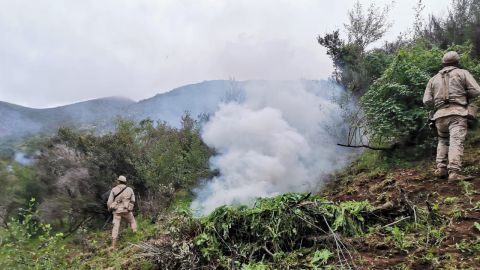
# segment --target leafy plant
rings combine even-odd
[[[53,233],[52,228],[49,224],[40,222],[36,219],[37,215],[37,211],[35,210],[36,200],[32,198],[28,208],[20,210],[19,218],[13,218],[7,224],[6,228],[0,230],[0,235],[3,240],[0,246],[0,261],[2,261],[2,266],[8,269],[64,269],[70,264],[66,257],[67,251],[62,243],[63,239],[63,233]]]
[[[472,183],[465,181],[461,181],[459,182],[458,183],[460,187],[461,187],[463,192],[466,196],[470,196],[474,194],[475,190],[474,189],[474,185]]]
[[[412,245],[412,242],[408,240],[407,239],[404,231],[402,231],[399,227],[395,226],[393,228],[389,228],[390,234],[391,232],[391,237],[394,242],[396,247],[399,249],[403,251],[408,251],[408,247],[409,249]]]
[[[444,203],[450,205],[455,203],[456,201],[457,203],[458,198],[456,197],[447,197],[444,199]]]
[[[473,227],[479,232],[480,232],[480,224],[477,222],[475,222]]]
[[[262,262],[253,262],[255,263],[251,263],[243,265],[241,269],[244,270],[265,270],[270,269],[267,265]]]
[[[313,253],[313,256],[311,260],[310,261],[310,266],[315,269],[318,269],[318,267],[326,265],[329,259],[333,257],[334,254],[330,251],[327,249],[321,249],[323,250],[318,250]]]
[[[361,99],[361,103],[367,118],[367,125],[372,134],[371,138],[375,143],[388,145],[404,140],[411,144],[424,143],[428,136],[428,130],[425,126],[428,113],[422,102],[423,93],[429,79],[441,69],[441,61],[444,51],[438,48],[429,48],[426,44],[419,43],[413,46],[402,48],[397,54],[382,76],[371,85],[366,93]],[[471,70],[475,75],[479,65],[469,56],[472,48],[469,44],[462,46],[457,45],[449,48],[457,51],[461,54],[461,62],[464,67]]]
[[[477,255],[480,251],[480,242],[477,238],[477,240],[470,241],[463,239],[462,241],[455,244],[456,250],[457,248],[460,252],[467,253],[477,253]]]
[[[223,206],[218,208],[208,216],[201,219],[202,231],[196,238],[194,242],[201,252],[203,257],[208,260],[217,260],[230,256],[241,262],[267,260],[278,261],[281,257],[283,261],[290,259],[280,255],[286,252],[291,252],[305,248],[305,238],[310,235],[324,235],[334,237],[338,241],[336,233],[342,233],[346,235],[357,235],[362,234],[366,231],[365,216],[369,214],[372,208],[368,202],[354,202],[332,203],[318,196],[300,193],[289,193],[272,198],[266,198],[258,199],[253,207],[239,206],[241,207]],[[327,251],[316,253],[315,260],[327,257]]]

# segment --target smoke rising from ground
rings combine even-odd
[[[196,190],[197,198],[192,204],[192,208],[201,214],[206,214],[222,204],[248,204],[258,197],[272,196],[286,192],[316,191],[322,184],[322,177],[345,165],[354,151],[336,146],[345,136],[346,127],[343,122],[341,108],[332,100],[343,94],[340,88],[298,81],[299,82],[250,82],[243,85],[245,96],[243,103],[233,102],[223,104],[204,127],[202,137],[206,143],[217,150],[219,154],[211,159],[211,166],[219,171],[220,175],[208,181]]]
[[[14,160],[18,163],[24,166],[29,166],[33,164],[34,163],[34,159],[33,159],[24,153],[22,152],[16,152],[14,156]]]

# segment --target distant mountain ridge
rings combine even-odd
[[[63,126],[74,127],[78,129],[92,129],[98,131],[110,130],[114,127],[117,117],[138,120],[149,118],[155,121],[164,121],[171,125],[175,126],[179,124],[181,116],[187,111],[195,117],[202,113],[213,113],[221,102],[231,98],[232,91],[241,91],[246,84],[253,81],[233,82],[229,80],[213,80],[179,87],[172,90],[138,102],[120,97],[110,97],[91,100],[53,108],[39,109],[30,108],[0,101],[0,143],[4,140],[45,132],[52,132]],[[319,81],[303,80],[304,83],[316,91],[330,83],[326,81]],[[281,83],[298,83],[298,81],[285,81]],[[260,81],[266,83],[270,81]]]
[[[21,106],[5,102],[0,102],[0,140],[4,137],[21,136],[54,130],[62,126],[75,126],[84,127],[89,125],[100,124],[105,121],[115,118],[121,110],[135,103],[134,101],[122,98],[110,97],[91,100],[53,108],[41,109],[35,109]]]

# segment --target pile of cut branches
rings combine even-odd
[[[322,250],[333,251],[330,257],[336,257],[339,266],[346,266],[353,265],[352,253],[345,242],[341,240],[341,236],[352,236],[364,234],[366,227],[366,218],[373,211],[373,207],[366,201],[359,202],[351,201],[339,203],[333,203],[321,197],[307,193],[289,193],[273,198],[266,198],[258,199],[252,208],[244,206],[239,207],[223,206],[218,208],[208,216],[201,219],[201,232],[193,241],[199,249],[204,260],[210,262],[215,261],[220,265],[231,268],[256,262],[272,263],[278,266],[286,261],[294,261],[308,268],[315,258],[306,256]],[[284,257],[293,255],[303,257],[290,260]]]
[[[154,239],[135,245],[142,251],[136,256],[150,259],[156,263],[161,269],[170,270],[181,270],[206,269],[200,265],[200,259],[201,255],[194,243],[194,237],[200,233],[200,225],[197,219],[193,218],[189,214],[185,213],[176,213],[165,216],[160,216],[159,221],[161,234]]]
[[[308,193],[287,193],[276,197],[258,199],[253,207],[241,206],[222,206],[213,211],[210,215],[200,218],[196,218],[183,214],[182,218],[177,217],[161,238],[139,245],[144,251],[144,256],[152,258],[164,267],[183,269],[246,269],[293,268],[316,269],[329,265],[336,269],[355,269],[355,250],[348,240],[365,234],[369,228],[386,224],[399,217],[391,214],[382,215],[382,209],[376,209],[367,201],[347,201],[336,203],[319,196]],[[397,214],[404,214],[402,210]]]

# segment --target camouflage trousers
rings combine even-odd
[[[447,168],[449,172],[459,172],[462,167],[462,160],[464,149],[464,144],[467,131],[467,119],[461,116],[453,115],[439,118],[434,121],[438,132],[438,139],[437,154],[436,158],[437,168]]]
[[[117,239],[118,237],[121,220],[123,218],[125,218],[130,225],[133,231],[136,232],[137,230],[137,224],[132,212],[126,212],[124,213],[114,213],[113,216],[113,222],[112,237],[113,239]]]

